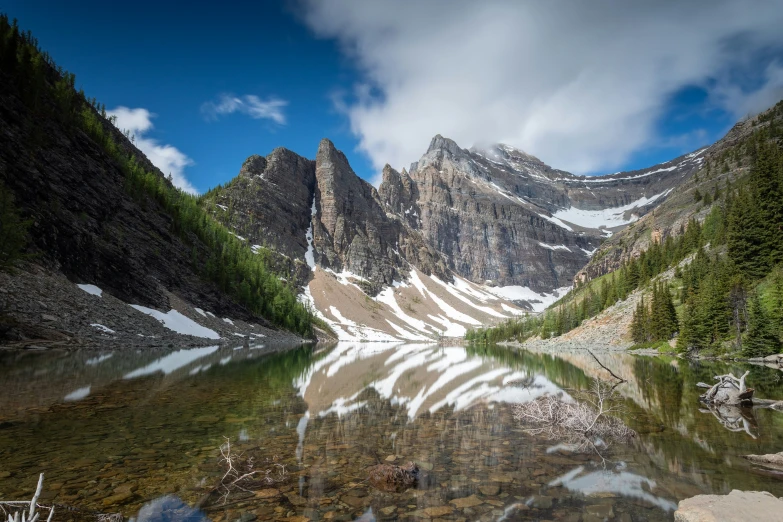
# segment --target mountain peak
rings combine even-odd
[[[241,177],[249,177],[262,175],[267,166],[266,158],[254,154],[247,158],[244,162],[240,170],[239,175]]]
[[[544,165],[540,159],[517,148],[503,143],[495,143],[493,144],[476,144],[468,150],[472,153],[477,153],[494,161],[503,162],[508,159],[529,161]]]
[[[327,138],[323,138],[319,143],[318,152],[319,155],[323,153],[331,154],[337,150],[332,141]]]
[[[427,151],[427,153],[440,150],[447,151],[453,154],[459,153],[462,149],[458,146],[456,142],[448,138],[445,138],[439,134],[433,137]]]

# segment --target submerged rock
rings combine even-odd
[[[380,464],[370,468],[368,480],[372,486],[379,490],[393,492],[391,491],[401,492],[417,484],[419,477],[419,468],[414,462],[410,462],[404,466],[399,466],[387,464]]]

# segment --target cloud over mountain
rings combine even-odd
[[[337,104],[349,117],[351,128],[378,170],[388,162],[399,168],[420,157],[431,137],[439,132],[465,146],[481,141],[505,142],[527,151],[560,168],[579,173],[611,170],[626,161],[635,152],[656,142],[656,125],[674,94],[691,85],[707,91],[707,108],[720,108],[738,116],[759,110],[783,95],[783,75],[778,57],[783,56],[783,10],[778,2],[743,3],[730,0],[679,2],[525,2],[450,0],[388,2],[337,0],[331,2],[301,1],[303,19],[317,35],[338,40],[346,54],[361,71],[363,80]]]

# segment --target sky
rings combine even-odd
[[[559,2],[443,0],[412,1],[303,0],[207,3],[194,0],[184,10],[179,3],[141,0],[129,3],[5,0],[0,9],[31,31],[59,65],[76,74],[77,85],[117,116],[117,125],[134,133],[137,146],[182,189],[199,194],[234,177],[248,155],[266,155],[281,146],[313,159],[321,138],[328,137],[345,153],[357,175],[377,185],[384,164],[400,169],[421,157],[435,133],[449,137],[465,148],[484,143],[506,143],[534,155],[554,167],[587,176],[643,168],[678,156],[718,140],[736,121],[774,104],[783,94],[783,1],[715,0],[625,2],[564,0]]]

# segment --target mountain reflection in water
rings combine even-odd
[[[629,381],[618,387],[628,412],[624,420],[640,433],[632,446],[613,445],[603,460],[595,455],[570,453],[567,445],[530,436],[511,416],[511,405],[547,394],[587,388],[593,378],[609,377],[587,352],[534,353],[497,347],[448,347],[402,344],[342,344],[324,348],[300,347],[269,354],[270,347],[210,347],[153,352],[0,353],[0,473],[0,499],[30,498],[38,472],[46,471],[44,501],[117,512],[143,520],[274,520],[295,517],[338,520],[441,517],[490,520],[563,519],[585,511],[625,519],[669,520],[678,500],[700,493],[726,493],[732,489],[763,490],[782,495],[781,481],[742,460],[742,454],[778,452],[783,444],[783,414],[766,410],[727,416],[716,415],[699,404],[697,382],[744,367],[608,353],[598,354],[604,364]],[[246,499],[192,509],[221,477],[217,448],[228,436],[236,449],[268,457],[278,456],[290,471],[290,478]],[[367,485],[367,470],[380,462],[401,464],[415,460],[424,472],[417,489],[399,493],[378,492]],[[783,397],[777,371],[752,367],[748,380],[762,397]]]

